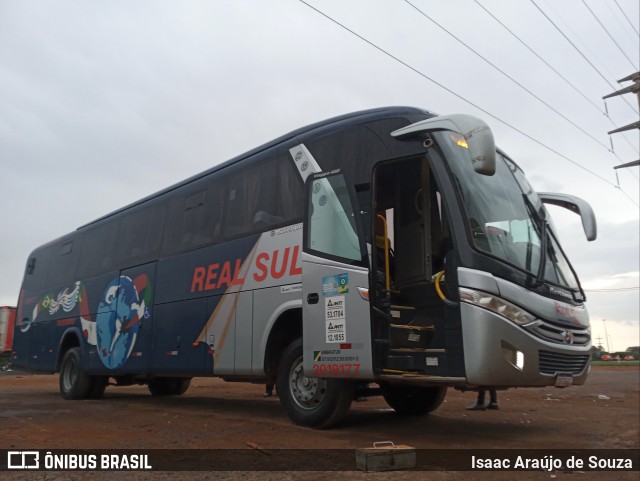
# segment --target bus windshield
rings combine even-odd
[[[572,289],[579,289],[579,283],[566,257],[560,248],[554,228],[542,203],[518,166],[506,157],[497,154],[496,171],[493,176],[480,175],[474,171],[468,151],[459,141],[458,134],[450,132],[439,132],[434,134],[445,155],[460,192],[467,220],[467,224],[474,247],[533,275],[540,282],[544,281]]]

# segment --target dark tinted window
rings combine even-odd
[[[389,136],[392,131],[406,125],[408,121],[402,118],[392,118],[355,126],[327,134],[322,137],[305,141],[305,144],[318,163],[323,172],[327,172],[339,168],[349,181],[355,184],[370,183],[372,167],[378,161],[397,156],[397,154],[391,152],[386,144],[395,145],[396,141]]]
[[[166,207],[165,203],[160,203],[137,209],[125,215],[122,220],[116,256],[119,267],[125,267],[134,263],[141,263],[157,259],[161,243]]]
[[[284,156],[279,157],[277,161],[279,186],[277,193],[278,199],[278,206],[280,214],[287,223],[291,223],[302,220],[304,208],[304,185],[301,177],[289,153]]]
[[[83,234],[81,251],[77,277],[81,279],[104,273],[118,268],[115,259],[115,254],[120,220],[111,220],[87,229]]]
[[[78,249],[73,240],[67,239],[53,245],[50,252],[50,260],[46,280],[46,286],[55,286],[75,281],[75,274],[78,258]]]
[[[169,200],[167,218],[164,229],[162,255],[169,255],[263,231],[275,226],[280,226],[301,221],[303,209],[303,182],[288,151],[284,150],[281,154],[266,160],[260,159],[246,167],[240,167],[230,174],[201,180],[187,190],[183,189]]]
[[[230,238],[266,230],[274,226],[287,224],[301,219],[303,206],[303,186],[301,177],[293,165],[293,161],[288,152],[268,160],[259,162],[253,166],[238,172],[230,176],[226,204],[225,238]]]
[[[163,254],[167,255],[192,249],[205,245],[221,241],[224,189],[223,179],[219,179],[212,184],[198,188],[194,187],[185,194],[175,196],[169,202],[169,208],[165,230],[164,239]]]
[[[39,249],[33,253],[27,262],[25,279],[24,280],[26,289],[33,290],[45,287],[51,257],[55,249],[55,245],[50,245]]]

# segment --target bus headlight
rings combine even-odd
[[[515,305],[495,295],[467,288],[461,287],[459,289],[460,300],[483,308],[491,311],[519,325],[527,324],[535,320],[534,316]]]

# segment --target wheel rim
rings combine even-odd
[[[327,380],[323,378],[311,378],[306,376],[303,371],[302,357],[299,357],[292,365],[289,377],[289,385],[293,401],[301,408],[307,410],[315,409],[323,400],[326,392]]]
[[[78,367],[77,363],[75,359],[68,358],[64,365],[64,369],[62,378],[63,382],[63,387],[66,393],[72,389],[76,382],[78,377]]]

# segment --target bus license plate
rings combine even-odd
[[[573,378],[572,375],[560,374],[556,377],[555,387],[567,387],[572,385]]]

